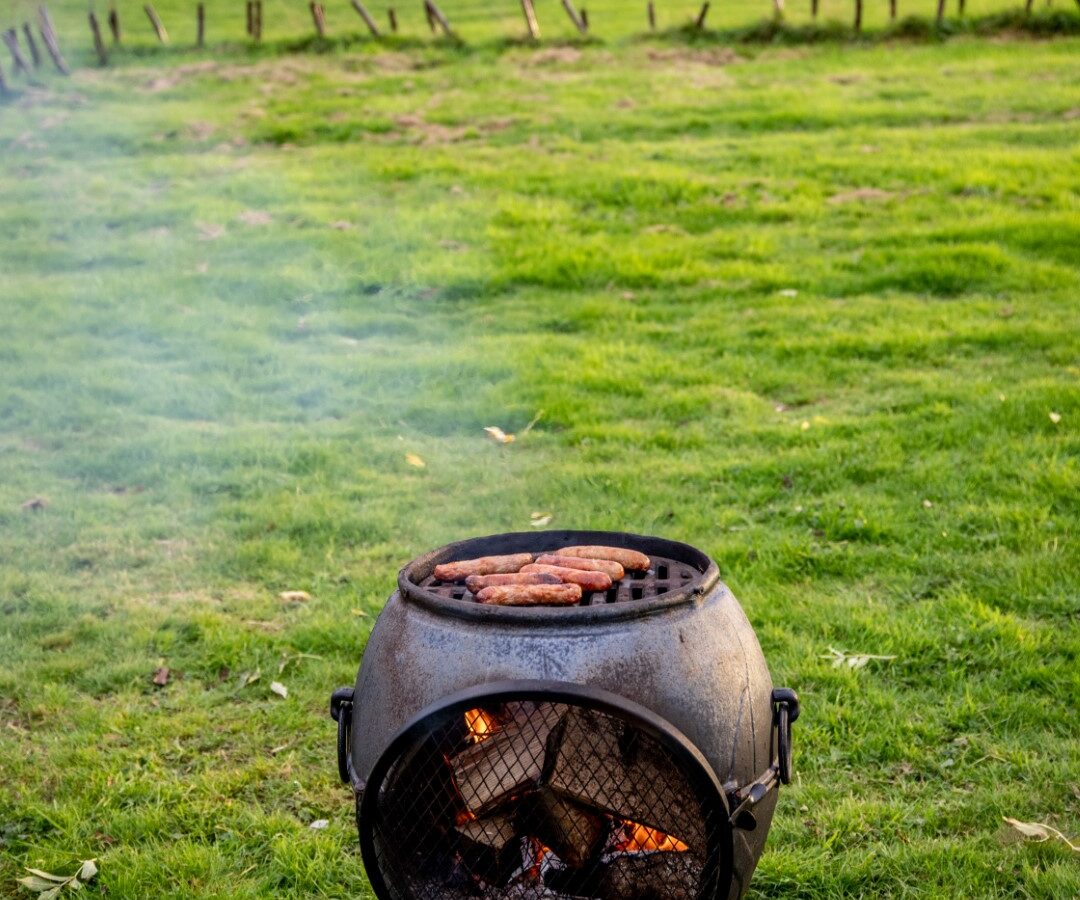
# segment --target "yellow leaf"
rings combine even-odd
[[[1049,414],[1050,421],[1055,424],[1060,423],[1062,416],[1055,411],[1051,411]]]
[[[499,443],[506,444],[513,442],[515,439],[515,435],[506,433],[500,428],[496,426],[488,426],[483,429],[492,439]]]
[[[411,466],[418,468],[424,468],[426,465],[425,461],[419,456],[413,453],[407,453],[405,456],[405,461]]]

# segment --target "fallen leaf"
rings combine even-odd
[[[795,289],[782,289],[778,291],[778,295],[788,298],[793,298],[798,296],[798,291]]]
[[[541,528],[547,526],[553,520],[553,514],[546,512],[533,512],[530,517],[530,526],[537,528]]]
[[[845,666],[852,669],[860,669],[864,667],[872,660],[888,661],[896,659],[896,655],[882,655],[861,653],[851,654],[829,647],[829,653],[820,657],[822,659],[832,659],[834,669]]]
[[[77,878],[83,882],[88,882],[94,878],[98,872],[95,859],[88,859],[83,862],[78,874]]]
[[[170,668],[162,666],[155,670],[152,680],[153,684],[160,686],[164,686],[168,683],[170,676]]]
[[[809,421],[804,420],[800,426],[801,430],[806,431],[811,427]]]
[[[405,456],[405,461],[411,466],[418,468],[424,468],[426,465],[425,461],[420,457],[413,453],[407,453]]]
[[[322,830],[327,828],[329,824],[329,821],[325,819],[318,819],[310,823],[309,828],[317,830]]]
[[[275,694],[283,698],[288,698],[288,690],[284,684],[273,680],[270,685],[270,690]]]
[[[356,608],[351,608],[351,614],[356,617],[368,617],[368,613],[362,609]]]
[[[248,686],[258,681],[261,676],[261,670],[257,668],[254,672],[245,674],[241,676],[241,686]]]
[[[25,512],[44,510],[48,505],[48,501],[44,498],[39,496],[29,499],[21,504],[21,510]]]
[[[1057,424],[1061,422],[1062,416],[1054,410],[1049,413],[1049,418],[1052,423]]]
[[[250,225],[265,225],[272,223],[272,217],[268,212],[257,210],[246,210],[239,215],[238,219],[245,224]]]
[[[928,499],[924,499],[922,502],[922,506],[926,509],[929,509],[933,507],[932,501]]]
[[[515,439],[515,435],[505,433],[502,429],[497,426],[486,426],[484,430],[493,440],[499,443],[506,444],[512,443]]]
[[[1060,831],[1044,823],[1029,823],[1003,816],[1004,821],[1023,836],[1038,842],[1043,842],[1052,838],[1059,839],[1075,852],[1080,853],[1080,844],[1074,844]]]
[[[287,590],[279,593],[279,598],[284,601],[289,602],[305,602],[313,599],[308,592],[300,590]]]

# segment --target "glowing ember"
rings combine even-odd
[[[538,839],[534,838],[530,838],[530,844],[532,849],[534,862],[528,871],[528,877],[535,881],[539,881],[542,876],[542,869],[545,856],[552,853],[551,849],[546,846]]]
[[[662,832],[634,822],[623,821],[625,838],[614,848],[619,851],[630,852],[661,851],[684,852],[690,850],[686,844],[674,837]]]
[[[491,736],[496,729],[497,724],[496,719],[482,709],[476,708],[465,712],[464,717],[466,726],[473,742],[478,743]]]

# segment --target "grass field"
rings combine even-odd
[[[534,511],[552,515],[552,526],[630,529],[691,541],[711,553],[757,629],[776,680],[801,691],[794,786],[784,791],[754,897],[1078,897],[1080,858],[1061,843],[1008,842],[1001,816],[1044,822],[1080,837],[1080,460],[1080,39],[999,39],[782,47],[625,38],[588,45],[429,47],[407,38],[382,51],[365,42],[320,53],[127,51],[109,68],[26,86],[0,112],[0,897],[28,895],[15,884],[27,865],[67,873],[94,856],[101,870],[91,889],[116,897],[365,897],[348,791],[336,781],[329,690],[352,681],[368,632],[404,560],[463,535],[528,528]],[[832,666],[830,649],[893,656],[858,669]],[[83,25],[83,6],[55,10],[63,34]],[[483,426],[523,433],[513,445],[494,445]],[[283,603],[281,590],[309,591],[310,602]]]

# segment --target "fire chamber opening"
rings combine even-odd
[[[522,699],[488,704],[431,717],[422,733],[395,758],[375,792],[372,818],[361,825],[370,828],[377,866],[392,896],[403,898],[484,898],[488,900],[683,900],[712,895],[711,884],[716,879],[716,817],[692,785],[685,761],[651,734],[621,715],[572,704]]]

